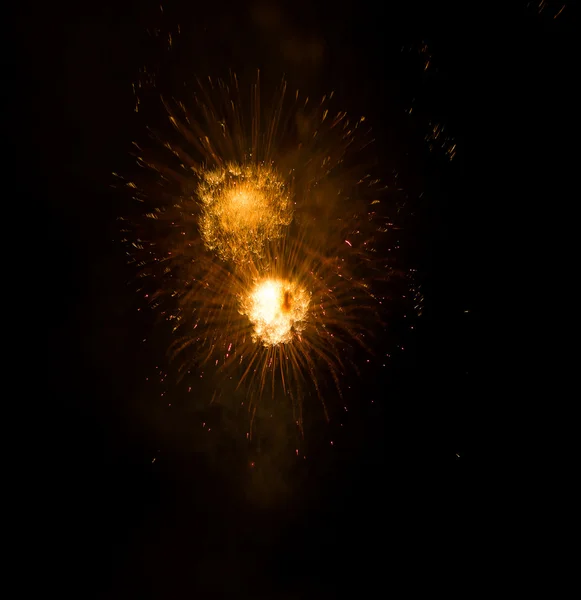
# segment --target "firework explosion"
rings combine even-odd
[[[249,166],[241,167],[235,164],[229,164],[226,169],[218,169],[201,173],[201,180],[197,190],[197,196],[201,205],[201,214],[199,224],[200,233],[208,249],[214,251],[224,260],[243,262],[252,254],[260,255],[265,243],[281,236],[285,227],[292,221],[293,206],[284,182],[280,180],[272,169],[262,166]]]
[[[296,95],[287,99],[285,83],[278,89],[272,111],[260,111],[258,84],[252,87],[250,117],[247,128],[237,79],[230,83],[212,82],[194,95],[194,106],[191,110],[182,103],[163,103],[175,132],[179,134],[175,141],[156,133],[157,147],[170,152],[162,155],[136,144],[138,165],[145,167],[140,177],[125,183],[144,206],[145,219],[137,218],[127,230],[132,259],[139,267],[140,289],[164,318],[172,323],[176,338],[170,354],[179,361],[182,376],[202,364],[229,372],[248,393],[252,415],[268,383],[273,399],[278,386],[293,403],[300,426],[304,384],[313,386],[328,416],[321,383],[329,373],[340,395],[339,379],[357,347],[366,348],[367,323],[376,323],[374,307],[378,301],[369,283],[386,272],[373,255],[374,240],[386,227],[377,217],[378,183],[349,162],[349,155],[370,143],[362,128],[363,118],[351,122],[345,113],[330,114],[331,95],[314,104]]]
[[[261,344],[266,347],[270,347],[289,342],[293,339],[293,333],[299,334],[303,329],[309,306],[309,300],[308,293],[291,281],[266,278],[257,282],[253,289],[242,299],[242,314],[247,315],[254,329],[253,341]]]
[[[171,349],[172,356],[178,360],[182,374],[186,375],[196,366],[209,365],[217,371],[235,378],[249,393],[249,407],[254,414],[257,402],[268,388],[270,397],[274,398],[278,385],[286,396],[291,398],[296,409],[296,420],[301,422],[301,404],[305,383],[312,383],[326,413],[327,405],[321,384],[325,373],[332,375],[337,393],[341,394],[340,377],[352,357],[354,346],[365,348],[368,331],[361,319],[362,308],[373,309],[373,300],[365,283],[346,276],[341,258],[324,259],[303,237],[295,239],[290,235],[268,247],[264,257],[246,263],[243,268],[230,269],[226,264],[208,255],[203,257],[204,269],[198,260],[191,269],[192,278],[176,290],[175,307],[170,317],[175,323],[177,337]]]

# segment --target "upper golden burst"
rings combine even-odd
[[[221,259],[238,263],[246,262],[253,254],[260,256],[266,242],[281,237],[285,227],[291,223],[293,216],[293,204],[288,186],[271,167],[260,165],[249,165],[243,166],[231,164],[226,167],[202,172],[197,194],[202,206],[200,222],[200,232],[207,247],[217,253]]]

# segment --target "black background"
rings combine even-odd
[[[29,117],[18,148],[29,157],[21,177],[43,231],[28,273],[35,283],[33,316],[42,313],[40,360],[50,371],[42,381],[41,437],[42,545],[58,588],[77,597],[120,598],[245,597],[302,598],[381,593],[396,580],[416,587],[435,577],[450,581],[478,520],[475,455],[487,445],[480,426],[492,393],[489,331],[484,328],[490,293],[489,221],[482,218],[482,195],[467,178],[465,162],[472,146],[480,157],[497,142],[500,125],[484,141],[485,106],[490,95],[484,57],[503,53],[485,33],[484,12],[455,3],[394,2],[381,6],[365,3],[276,5],[283,16],[282,30],[257,19],[266,9],[243,5],[167,5],[162,18],[156,4],[106,2],[73,7],[48,6],[25,17],[22,58],[27,81],[21,103]],[[425,306],[411,333],[406,323],[391,324],[398,341],[407,349],[345,384],[360,401],[345,418],[341,438],[330,448],[334,424],[313,430],[307,458],[297,466],[291,442],[281,441],[268,459],[233,434],[218,417],[217,442],[199,442],[200,420],[178,387],[162,388],[176,399],[173,413],[145,380],[165,358],[163,333],[152,333],[150,318],[137,313],[122,249],[115,239],[115,220],[121,213],[120,198],[110,188],[112,173],[130,165],[130,143],[144,125],[136,120],[131,85],[137,71],[153,54],[143,30],[176,19],[188,33],[194,70],[246,72],[259,67],[317,95],[334,88],[346,109],[367,116],[374,128],[378,155],[387,173],[398,170],[409,198],[401,262],[418,270]],[[537,66],[520,70],[525,98],[552,69],[543,61],[569,31],[554,15],[560,7],[551,4],[544,13],[524,4],[515,24],[504,28],[498,44],[522,49],[510,54],[515,66],[522,50]],[[429,121],[444,123],[459,146],[451,163],[441,152],[430,152],[424,139]],[[312,39],[323,41],[322,58],[296,58],[279,50],[287,33],[301,49]],[[271,460],[260,485],[250,472],[249,460]],[[272,500],[268,492],[275,472],[284,490]],[[425,71],[421,43],[427,42],[433,64]],[[198,395],[210,397],[202,385]]]

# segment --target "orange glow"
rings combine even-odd
[[[299,333],[303,330],[309,306],[309,297],[307,292],[292,282],[279,279],[264,279],[256,284],[247,296],[242,299],[242,312],[248,316],[253,326],[253,339],[267,347],[290,342],[294,333]]]

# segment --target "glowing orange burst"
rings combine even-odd
[[[236,380],[247,392],[252,416],[267,387],[272,398],[277,388],[292,401],[297,423],[302,424],[302,400],[305,388],[313,387],[327,415],[326,380],[330,375],[334,383],[336,392],[341,395],[340,380],[348,366],[353,364],[355,346],[367,348],[366,338],[369,332],[369,323],[377,322],[374,307],[376,301],[364,279],[357,278],[349,271],[344,258],[353,249],[346,244],[333,248],[334,258],[327,258],[320,252],[321,242],[297,234],[288,236],[268,246],[264,255],[232,270],[227,264],[207,256],[192,267],[192,280],[174,289],[178,309],[171,314],[179,336],[172,348],[172,355],[178,359],[184,375],[194,367],[203,365]]]
[[[242,298],[242,313],[247,315],[254,327],[253,340],[267,347],[290,342],[295,334],[299,334],[304,329],[309,303],[309,296],[306,291],[290,281],[266,278],[258,282],[248,295]]]
[[[292,222],[293,207],[287,185],[277,175],[273,169],[261,165],[257,166],[229,164],[226,168],[201,172],[201,180],[196,194],[203,206],[199,224],[200,232],[207,247],[217,252],[223,260],[232,260],[238,263],[246,261],[250,254],[260,255],[266,242],[278,238],[283,234],[284,228]]]

